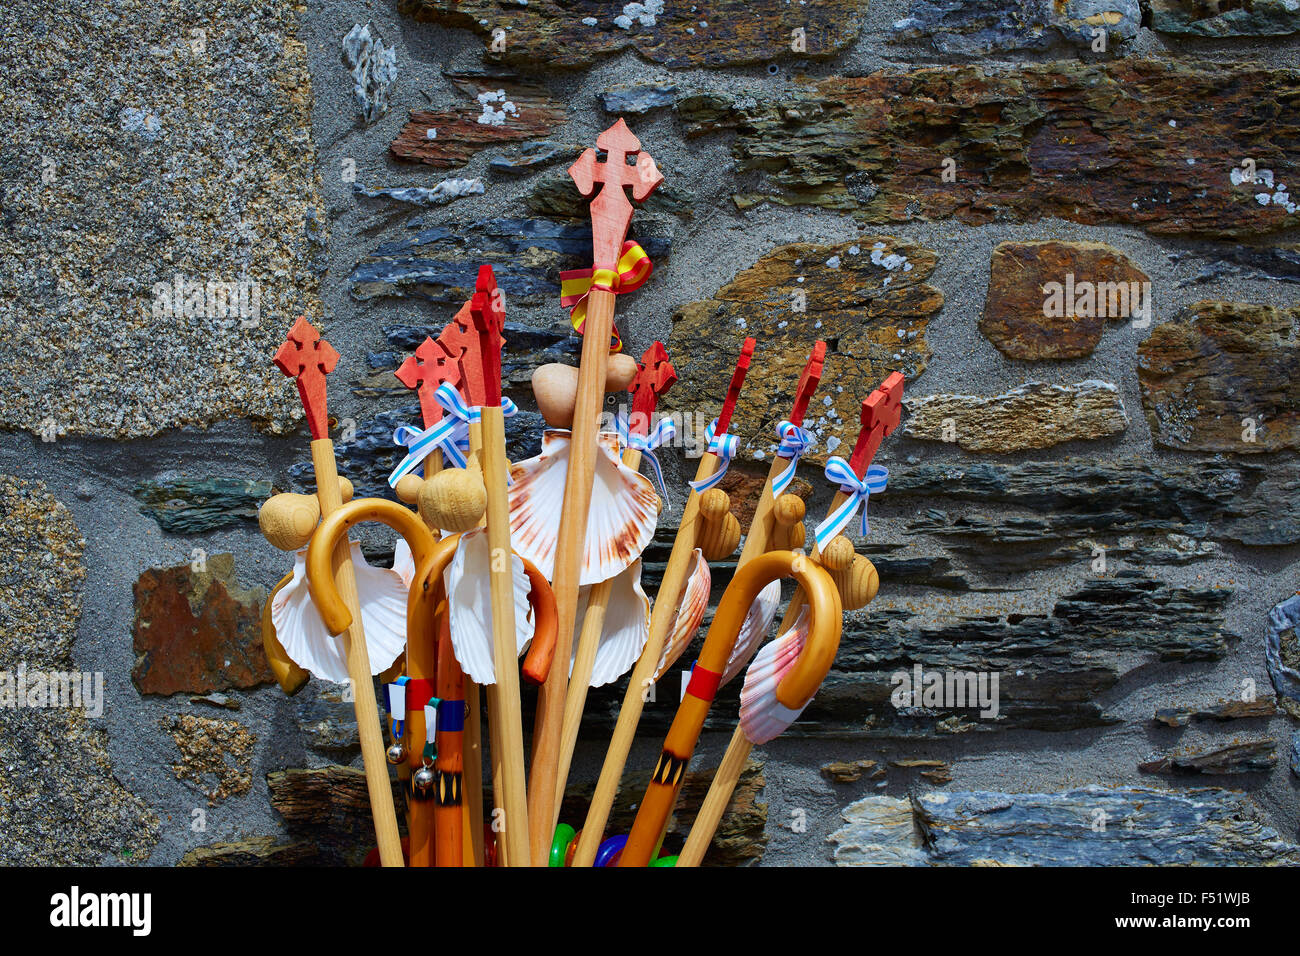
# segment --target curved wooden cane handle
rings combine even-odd
[[[534,636],[525,657],[522,672],[525,679],[531,684],[540,685],[545,682],[555,655],[558,630],[558,618],[557,603],[550,584],[539,570],[525,558],[520,557],[530,582],[529,602],[533,609],[534,623]]]
[[[419,568],[429,559],[436,543],[431,531],[417,515],[402,505],[385,499],[363,498],[346,503],[330,514],[321,522],[308,548],[306,570],[310,594],[328,630],[335,635],[342,633],[352,622],[352,617],[345,605],[335,583],[331,561],[335,547],[352,526],[367,521],[383,523],[402,535],[410,548],[415,566]]]
[[[684,696],[668,734],[618,866],[647,866],[670,814],[730,653],[752,603],[766,585],[782,577],[793,576],[807,596],[810,612],[809,636],[794,666],[777,687],[777,696],[782,705],[794,710],[804,705],[816,692],[834,660],[841,634],[843,612],[838,592],[829,573],[801,552],[775,551],[756,557],[736,571],[720,602]]]

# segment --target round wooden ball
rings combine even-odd
[[[852,542],[843,535],[838,535],[821,551],[821,564],[830,571],[843,571],[849,569],[853,563],[856,556]]]
[[[259,509],[258,518],[259,526],[266,540],[279,550],[296,551],[307,545],[319,522],[321,511],[317,496],[289,493],[283,493],[272,496]]]
[[[607,365],[606,378],[604,389],[606,393],[626,391],[638,373],[638,364],[632,356],[622,353],[616,353],[609,356]]]
[[[723,515],[730,511],[730,501],[727,493],[718,488],[710,488],[700,497],[699,508],[700,513],[707,521],[714,522],[722,520]]]
[[[400,478],[394,490],[399,500],[406,504],[417,504],[420,491],[425,482],[421,476],[414,474],[408,474]]]
[[[556,363],[540,365],[534,372],[530,380],[539,411],[548,425],[554,428],[571,429],[576,401],[579,369]]]
[[[354,487],[352,482],[348,479],[344,477],[339,477],[339,486],[341,501],[344,503],[351,501],[354,495]]]
[[[442,471],[425,481],[419,492],[418,501],[418,510],[425,523],[433,528],[455,533],[467,531],[478,525],[487,507],[487,494],[479,472],[456,468]]]
[[[795,494],[786,493],[777,498],[773,508],[773,515],[776,522],[781,525],[789,527],[803,520],[806,510],[804,501]]]
[[[870,560],[863,556],[857,556],[848,570],[833,573],[833,576],[840,591],[844,610],[854,610],[864,607],[872,601],[878,592],[879,584],[878,573]]]

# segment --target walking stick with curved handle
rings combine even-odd
[[[818,690],[834,660],[841,634],[843,612],[840,596],[830,575],[801,552],[773,551],[757,557],[738,569],[719,604],[685,694],[665,740],[664,746],[619,861],[618,866],[647,866],[665,827],[733,646],[749,608],[765,586],[781,577],[794,576],[807,599],[811,614],[808,640],[793,666],[777,686],[776,697],[781,705],[795,712],[804,706]]]

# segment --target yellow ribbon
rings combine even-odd
[[[581,334],[585,325],[587,299],[592,288],[619,293],[630,292],[641,286],[649,277],[653,269],[652,263],[636,241],[626,240],[623,245],[616,269],[602,268],[591,268],[561,272],[561,304],[570,309],[573,328]],[[611,352],[621,351],[621,341],[616,330],[612,331]]]

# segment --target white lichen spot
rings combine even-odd
[[[847,251],[851,255],[855,256],[860,254],[860,247],[856,244],[849,247]]]
[[[835,436],[830,436],[826,442],[826,448],[827,452],[834,452],[837,447],[841,444],[841,440]]]
[[[500,89],[496,91],[486,91],[478,95],[477,99],[482,107],[482,112],[477,118],[477,123],[485,125],[501,126],[505,124],[507,116],[518,117],[519,111],[516,105],[506,98],[505,90]],[[500,104],[499,109],[493,104]]]
[[[840,256],[833,256],[826,261],[826,266],[833,269],[838,269],[841,264]]]
[[[598,22],[597,18],[588,16],[590,17],[585,17],[580,21],[585,25],[594,27],[598,25],[599,20]]]
[[[747,321],[743,318],[737,318],[735,321],[735,325],[740,328],[747,328]]]
[[[426,140],[435,140],[437,137],[437,128],[427,128],[425,134]]]

